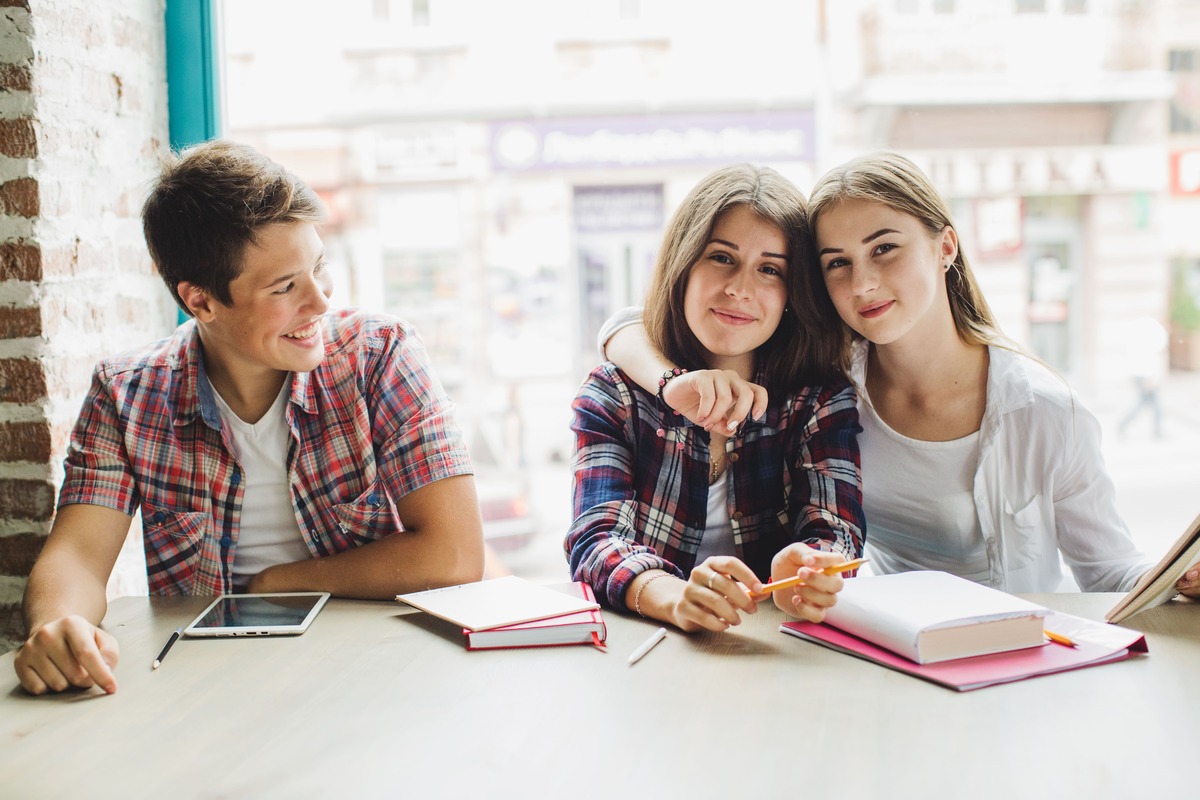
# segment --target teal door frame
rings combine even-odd
[[[170,147],[175,151],[220,136],[222,131],[219,8],[220,0],[165,0],[165,27]]]
[[[220,136],[222,132],[220,48],[220,32],[217,13],[220,0],[165,0],[165,39],[170,149],[177,152],[188,147]],[[186,322],[187,316],[181,309],[178,313],[178,322]]]

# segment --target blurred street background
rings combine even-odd
[[[1193,235],[1200,215],[1200,3],[1193,0],[656,0],[341,0],[335,14],[319,0],[239,0],[222,4],[221,69],[223,133],[259,148],[315,186],[331,213],[322,231],[337,281],[335,302],[391,312],[416,324],[456,408],[475,460],[493,566],[540,578],[566,578],[561,541],[570,519],[570,400],[596,359],[595,332],[612,310],[640,302],[665,222],[687,190],[713,168],[740,160],[771,165],[807,192],[825,170],[862,151],[896,149],[921,164],[952,204],[961,241],[1005,332],[1064,376],[1105,424],[1105,449],[1126,518],[1145,551],[1158,554],[1200,510],[1200,238]],[[1135,379],[1161,382],[1162,431],[1156,438],[1149,413],[1119,427],[1136,400]]]

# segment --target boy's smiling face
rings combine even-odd
[[[215,362],[234,383],[252,385],[268,373],[307,372],[317,367],[325,357],[322,318],[328,310],[332,284],[324,264],[324,246],[312,222],[287,222],[268,225],[256,231],[256,242],[247,246],[241,273],[228,285],[232,301],[228,306],[208,294],[202,306],[191,308],[202,328],[207,363]]]

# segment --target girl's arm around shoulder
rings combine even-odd
[[[748,417],[756,419],[762,416],[769,401],[765,388],[743,379],[731,370],[704,370],[682,371],[661,387],[663,402],[688,420],[709,430],[733,430]],[[662,378],[679,366],[669,361],[653,347],[643,326],[640,308],[625,308],[608,319],[600,331],[598,343],[602,357],[611,359],[639,386],[652,395],[657,396]]]

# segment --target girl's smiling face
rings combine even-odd
[[[745,204],[726,209],[718,216],[700,257],[689,271],[684,299],[684,313],[689,327],[707,353],[709,368],[734,369],[745,378],[753,379],[754,351],[768,340],[779,325],[787,300],[787,271],[789,267],[787,240],[781,231]]]
[[[877,202],[854,199],[839,201],[820,213],[815,230],[821,271],[829,294],[842,320],[856,332],[876,345],[887,345],[901,340],[914,331],[921,331],[951,319],[946,290],[946,265],[951,263],[957,253],[957,238],[949,225],[933,237],[917,218]]]

